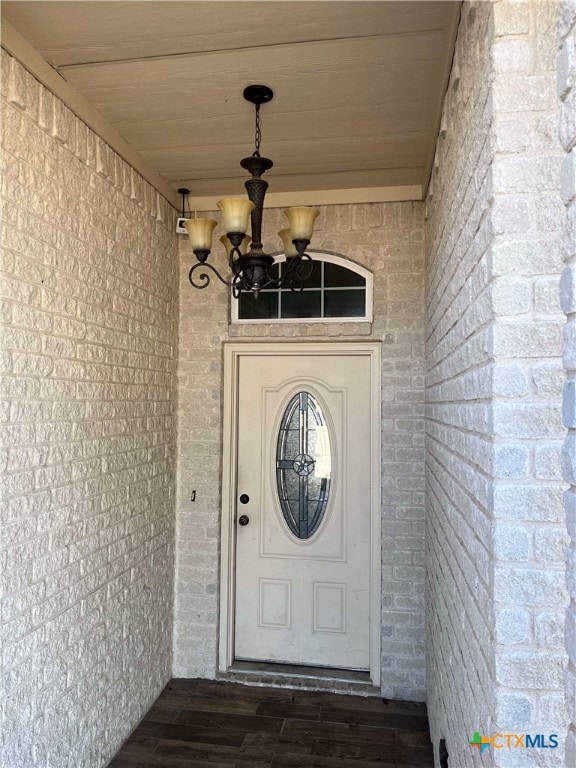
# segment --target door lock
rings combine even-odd
[[[249,521],[249,517],[246,515],[241,515],[238,521],[240,526],[244,526],[248,525]]]
[[[247,504],[249,501],[250,500],[248,495],[246,494],[242,494],[239,498],[240,503],[245,504]]]

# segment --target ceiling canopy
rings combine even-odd
[[[136,0],[132,2],[3,2],[2,15],[56,68],[173,187],[188,186],[194,197],[241,194],[246,176],[238,161],[253,149],[253,110],[241,95],[246,84],[263,82],[274,90],[274,100],[262,108],[263,139],[261,152],[274,160],[274,168],[266,175],[274,192],[426,185],[432,161],[442,102],[451,62],[460,2],[330,2],[273,2]]]

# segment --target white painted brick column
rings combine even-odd
[[[566,741],[566,767],[571,768],[576,764],[576,5],[573,0],[562,0],[558,30],[560,49],[557,65],[557,84],[561,107],[559,133],[562,146],[566,153],[561,168],[561,197],[566,208],[562,249],[562,255],[565,265],[560,282],[560,303],[567,320],[564,330],[563,355],[566,378],[563,389],[562,415],[564,427],[569,431],[564,440],[562,455],[563,478],[570,486],[564,497],[570,542],[567,555],[567,584],[570,595],[570,603],[566,612],[565,629],[566,648],[569,660],[565,675],[566,689],[565,699],[570,723]]]
[[[564,734],[566,723],[563,696],[564,646],[561,620],[567,599],[564,581],[564,551],[566,540],[562,506],[563,481],[559,470],[562,435],[560,412],[562,378],[561,343],[562,316],[557,293],[562,264],[560,253],[563,211],[558,189],[562,153],[557,134],[558,103],[555,91],[557,3],[540,0],[505,0],[494,4],[493,80],[492,95],[494,111],[492,179],[492,239],[490,265],[494,319],[490,350],[494,363],[492,414],[493,444],[494,587],[495,713],[494,728],[499,731],[523,730]],[[562,739],[558,750],[518,755],[514,750],[500,750],[493,755],[496,766],[556,765],[562,761]]]

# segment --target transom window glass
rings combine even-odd
[[[294,322],[305,319],[326,322],[354,321],[371,320],[372,298],[372,276],[369,271],[352,263],[341,257],[311,252],[313,259],[312,275],[307,279],[303,292],[293,292],[287,287],[282,288],[264,289],[256,300],[250,292],[240,294],[239,300],[233,300],[233,322]],[[286,267],[284,257],[280,257],[273,268],[275,274],[281,273]]]
[[[308,539],[316,532],[324,516],[329,498],[331,478],[331,456],[330,439],[324,415],[316,398],[310,392],[302,391],[292,397],[285,409],[280,425],[276,449],[276,468],[277,490],[283,516],[291,532],[299,539]]]

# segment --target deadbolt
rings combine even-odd
[[[238,522],[240,526],[244,526],[248,525],[249,521],[249,517],[246,515],[241,515]]]
[[[239,498],[240,503],[245,504],[247,504],[249,501],[249,496],[246,494],[242,494]]]

